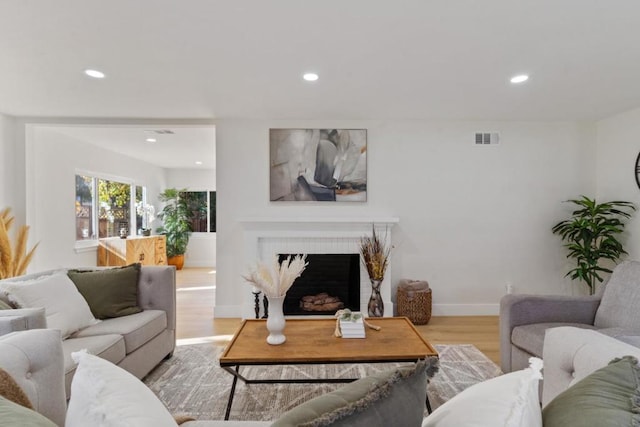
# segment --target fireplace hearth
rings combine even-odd
[[[307,261],[308,265],[302,274],[288,291],[284,302],[283,309],[285,315],[332,315],[339,309],[346,308],[356,311],[360,311],[360,259],[359,254],[307,254]],[[282,262],[289,257],[298,254],[279,254],[279,261]]]

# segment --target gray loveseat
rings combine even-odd
[[[172,354],[175,348],[176,300],[175,268],[171,266],[142,266],[138,281],[138,304],[144,311],[135,314],[103,320],[99,323],[80,330],[61,342],[64,361],[65,392],[68,399],[70,392],[70,386],[76,366],[69,354],[85,348],[91,353],[110,361],[140,378],[144,377],[161,361]],[[45,310],[36,308],[25,309],[0,310],[0,335],[10,332],[32,329],[46,328]],[[30,280],[53,273],[49,271],[10,279],[14,281]]]
[[[563,326],[571,326],[579,328],[596,330],[604,334],[636,345],[640,339],[640,261],[626,261],[619,264],[614,270],[608,282],[602,285],[596,295],[580,297],[562,296],[522,295],[514,294],[503,296],[500,306],[500,337],[501,367],[504,373],[526,368],[530,356],[542,357],[545,333],[548,329]]]

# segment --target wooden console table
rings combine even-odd
[[[166,237],[163,235],[156,235],[152,236],[131,236],[124,239],[117,237],[99,239],[97,266],[122,266],[134,263],[140,263],[143,265],[167,265],[166,248]]]

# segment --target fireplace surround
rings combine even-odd
[[[392,229],[400,220],[396,217],[360,217],[356,218],[248,218],[240,220],[244,233],[244,243],[245,265],[249,266],[254,265],[256,261],[271,262],[280,254],[359,254],[359,246],[360,238],[371,234],[373,225],[380,236],[386,236],[387,245],[392,245]],[[358,261],[360,287],[359,310],[367,314],[367,305],[371,292],[371,285],[365,268]],[[381,287],[381,293],[385,308],[385,316],[393,316],[394,309],[391,299],[391,275],[393,260],[393,250],[391,260]],[[254,297],[248,287],[243,297],[242,310],[243,318],[254,318]],[[326,316],[330,314],[323,313],[317,316]]]

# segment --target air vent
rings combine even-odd
[[[145,132],[150,133],[152,133],[160,135],[174,134],[175,133],[171,130],[167,129],[155,129],[151,130],[145,130]]]
[[[499,133],[495,132],[476,132],[475,135],[475,145],[495,145],[499,144]]]

